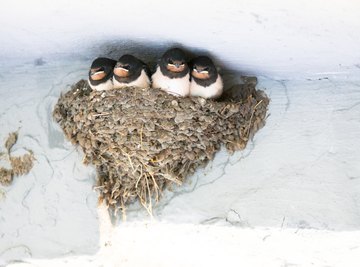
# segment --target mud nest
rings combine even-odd
[[[244,148],[247,142],[258,129],[263,126],[269,101],[264,93],[255,89],[257,78],[246,78],[244,84],[237,88],[227,91],[219,101],[207,100],[200,98],[179,98],[156,89],[127,88],[100,92],[91,90],[84,79],[72,86],[70,91],[60,96],[53,113],[55,120],[59,123],[68,139],[74,144],[80,145],[85,155],[84,162],[96,166],[98,175],[96,188],[100,191],[100,200],[105,201],[108,207],[115,213],[120,210],[124,212],[127,205],[138,199],[151,215],[154,201],[158,201],[164,189],[175,183],[179,185],[199,167],[205,165],[223,145],[231,153]]]

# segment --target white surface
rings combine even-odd
[[[122,267],[133,266],[165,267],[170,266],[178,267],[217,266],[283,267],[308,266],[321,266],[358,267],[360,262],[359,232],[335,232],[312,230],[274,229],[243,229],[232,227],[208,226],[198,226],[185,224],[173,225],[154,223],[147,224],[137,223],[119,227],[114,233],[114,238],[107,246],[102,248],[95,256],[69,257],[65,259],[49,260],[27,260],[22,263],[10,264],[11,267],[86,266]]]
[[[358,161],[359,156],[360,112],[360,82],[342,82],[325,79],[313,81],[289,82],[261,79],[259,87],[265,89],[271,100],[267,125],[256,135],[254,140],[245,151],[229,156],[224,150],[218,154],[213,162],[190,178],[189,183],[164,194],[164,198],[155,209],[154,220],[162,222],[150,235],[160,232],[163,222],[173,235],[166,234],[160,246],[166,247],[166,237],[170,240],[182,239],[182,232],[177,233],[172,229],[187,225],[194,231],[207,230],[198,236],[189,235],[190,240],[199,238],[200,245],[206,244],[208,231],[222,244],[234,250],[242,249],[243,243],[233,243],[220,229],[253,243],[259,231],[265,235],[269,230],[263,228],[290,229],[289,236],[280,234],[278,238],[286,248],[288,239],[297,236],[292,233],[306,230],[319,236],[319,241],[311,234],[299,243],[299,247],[309,242],[327,247],[327,238],[339,240],[333,246],[344,246],[342,261],[352,254],[353,243],[360,243],[358,237],[360,226],[359,202],[360,176]],[[82,154],[65,140],[59,127],[51,119],[51,111],[61,91],[72,82],[82,77],[86,77],[87,61],[50,61],[41,66],[34,66],[33,62],[18,67],[16,72],[2,68],[1,87],[1,118],[1,140],[5,139],[7,133],[20,128],[19,141],[15,148],[16,152],[24,147],[34,150],[37,161],[30,174],[16,179],[12,186],[0,188],[4,193],[0,205],[0,258],[5,261],[32,258],[38,258],[95,253],[100,246],[99,225],[96,213],[96,195],[91,188],[94,183],[94,169],[82,165]],[[139,205],[133,205],[128,211],[128,224],[119,223],[119,232],[134,228],[133,247],[129,246],[129,267],[137,258],[137,251],[130,252],[138,242],[149,242],[140,233],[147,230],[146,222],[151,220]],[[325,262],[328,256],[327,250],[309,251],[309,256]],[[259,254],[275,253],[270,247]],[[291,259],[290,255],[283,254],[285,260]],[[112,244],[116,247],[118,242],[116,237]],[[100,254],[92,260],[102,259]],[[303,261],[293,261],[301,266]],[[147,253],[159,253],[152,249]],[[208,249],[214,249],[211,242]],[[158,259],[154,258],[154,267]]]
[[[9,132],[19,130],[19,138],[13,152],[23,153],[23,148],[33,149],[36,159],[34,167],[28,175],[16,179],[11,187],[0,187],[3,196],[0,201],[0,259],[9,259],[33,256],[38,257],[51,257],[75,253],[96,253],[99,235],[96,219],[96,195],[91,191],[95,175],[95,171],[82,165],[81,156],[71,144],[65,141],[63,135],[58,127],[52,119],[52,111],[60,92],[61,88],[71,83],[86,73],[86,68],[80,68],[76,60],[66,63],[50,62],[43,66],[34,67],[33,62],[22,65],[1,65],[0,70],[1,76],[0,99],[0,150],[4,151],[3,145]]]
[[[33,259],[31,266],[55,266],[55,261],[38,259],[68,256],[56,262],[60,265],[100,265],[104,259],[127,266],[138,266],[143,261],[150,266],[188,266],[192,264],[214,266],[243,263],[248,266],[359,266],[360,196],[360,170],[358,162],[360,155],[360,56],[359,3],[355,1],[318,1],[282,1],[222,1],[216,4],[208,1],[183,2],[175,8],[166,2],[126,1],[119,6],[113,1],[69,1],[47,2],[9,1],[2,3],[0,13],[0,128],[0,141],[5,139],[8,133],[20,128],[19,140],[14,152],[21,153],[25,147],[33,150],[37,161],[30,174],[16,179],[11,187],[0,187],[0,265],[8,261]],[[230,156],[222,150],[212,163],[189,179],[189,183],[164,194],[162,202],[155,207],[154,223],[137,204],[129,208],[127,224],[119,223],[110,246],[103,248],[104,230],[99,231],[99,222],[96,212],[96,195],[92,190],[95,174],[93,168],[82,165],[82,154],[65,140],[61,130],[51,119],[52,109],[61,91],[78,79],[85,77],[94,55],[108,55],[117,58],[122,54],[134,51],[148,59],[154,58],[163,52],[168,43],[179,43],[186,47],[208,51],[226,68],[261,76],[259,87],[264,89],[271,99],[267,124],[244,151]]]
[[[175,43],[188,47],[207,51],[228,68],[243,71],[253,74],[284,78],[298,78],[353,75],[360,72],[360,52],[359,48],[360,36],[359,1],[329,0],[302,0],[296,1],[274,0],[247,0],[199,1],[185,0],[180,2],[162,1],[143,1],[139,0],[125,1],[110,0],[106,1],[74,1],[70,0],[56,1],[37,1],[14,0],[1,3],[0,18],[0,31],[1,41],[0,58],[31,58],[45,56],[61,57],[80,54],[87,57],[91,51],[94,55],[103,54],[99,48],[112,43],[118,48],[123,48],[122,40],[133,40],[132,45],[141,47],[139,55],[142,60],[149,47],[157,51],[160,44]],[[115,60],[121,55],[116,53]]]

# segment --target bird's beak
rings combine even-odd
[[[172,72],[180,72],[184,70],[185,66],[185,64],[180,62],[174,62],[173,64],[169,63],[167,65],[167,69]]]
[[[90,72],[91,77],[93,75],[97,75],[103,73],[104,73],[104,69],[102,68],[99,68],[95,69],[91,69]]]
[[[119,66],[115,67],[115,68],[121,71],[128,72],[129,72],[129,70],[121,66]]]
[[[208,71],[206,70],[201,70],[200,68],[200,70],[196,67],[194,67],[193,70],[194,71],[197,73],[202,74],[208,74]]]
[[[95,80],[100,80],[106,77],[106,74],[104,70],[100,69],[94,69],[96,70],[91,70],[90,72],[90,76],[92,80],[97,81]]]
[[[201,80],[209,78],[209,75],[207,70],[200,69],[200,70],[195,66],[192,71],[192,76],[196,77],[194,78],[203,79]]]

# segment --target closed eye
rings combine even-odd
[[[130,69],[130,65],[126,64],[126,65],[119,64],[115,66],[117,67],[115,68],[120,68],[124,70],[128,70],[127,71]]]

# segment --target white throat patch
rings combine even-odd
[[[188,74],[181,78],[172,78],[172,79],[166,76],[161,72],[160,67],[157,67],[156,71],[152,76],[152,88],[159,88],[165,91],[170,94],[184,97],[189,95],[190,90],[190,83],[189,78],[190,78],[189,74]]]
[[[109,79],[105,82],[98,85],[92,85],[88,79],[88,82],[89,86],[94,90],[99,91],[101,91],[113,89],[113,83],[111,78]]]
[[[223,83],[222,79],[220,75],[218,75],[217,79],[214,83],[207,87],[204,87],[196,83],[194,79],[192,79],[190,86],[190,95],[193,96],[199,96],[205,98],[215,98],[220,97],[223,91]]]

